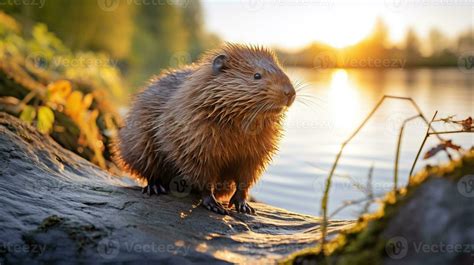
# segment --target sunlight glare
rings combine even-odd
[[[325,42],[330,45],[334,47],[339,49],[347,47],[353,45],[357,43],[369,35],[371,31],[372,26],[371,25],[372,21],[359,20],[355,20],[350,23],[357,23],[351,27],[349,27],[345,24],[339,23],[333,24],[328,27],[318,36],[322,39],[321,41]]]
[[[356,88],[350,81],[346,70],[339,69],[333,72],[332,74],[329,93],[329,100],[330,112],[333,119],[335,127],[338,129],[342,129],[347,130],[355,127],[358,119],[361,115],[360,110],[360,102]]]

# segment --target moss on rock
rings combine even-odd
[[[390,221],[399,214],[400,209],[410,202],[414,196],[418,193],[418,190],[431,180],[440,179],[450,180],[452,182],[459,182],[464,177],[474,174],[474,151],[470,149],[462,158],[444,165],[436,166],[427,166],[411,179],[409,185],[396,191],[389,192],[382,201],[381,209],[374,213],[361,216],[355,225],[340,233],[337,237],[322,248],[321,245],[298,252],[281,261],[282,264],[345,264],[358,265],[383,264],[386,257],[387,259],[387,244],[389,241],[384,234]]]

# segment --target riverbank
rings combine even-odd
[[[216,215],[199,206],[199,199],[190,195],[185,197],[161,196],[148,197],[140,192],[140,188],[126,179],[117,178],[75,154],[61,147],[51,138],[40,133],[33,127],[5,113],[0,113],[0,193],[0,263],[68,263],[72,261],[86,263],[157,262],[161,264],[196,264],[257,263],[265,264],[274,263],[295,251],[314,246],[320,237],[320,218],[307,215],[297,214],[261,203],[252,203],[259,215],[249,216],[232,212],[230,216]],[[335,220],[330,223],[331,235],[348,228],[352,222]]]

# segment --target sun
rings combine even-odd
[[[336,48],[344,48],[355,44],[362,40],[370,34],[371,28],[365,25],[353,25],[349,26],[346,24],[337,23],[329,26],[327,31],[322,37],[321,35],[321,40],[332,46]],[[357,24],[363,24],[360,22],[353,22]]]
[[[324,23],[313,29],[317,35],[313,35],[317,40],[328,44],[336,48],[344,48],[348,46],[353,45],[370,35],[374,27],[374,22],[376,19],[376,14],[361,16],[356,10],[350,9],[343,9],[332,13],[324,14],[323,21],[324,19]]]
[[[342,69],[338,69],[332,73],[329,93],[328,97],[329,101],[330,111],[334,125],[340,129],[345,129],[345,130],[356,127],[357,117],[360,117],[360,104],[358,92],[356,87],[349,79],[347,71]]]

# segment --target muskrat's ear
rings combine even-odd
[[[212,70],[213,68],[213,74],[217,75],[218,74],[221,72],[224,67],[225,62],[227,58],[225,55],[221,54],[222,55],[218,55],[213,61]]]

